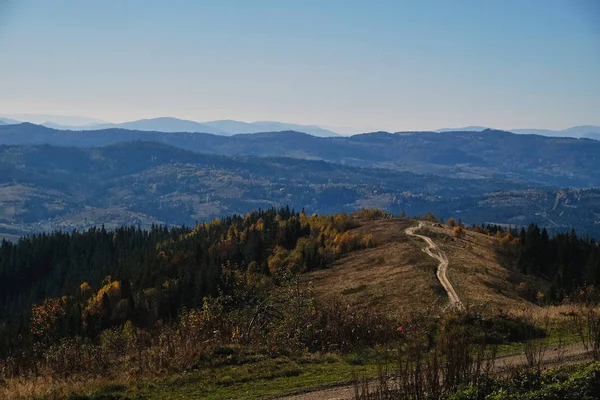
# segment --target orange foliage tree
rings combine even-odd
[[[464,238],[466,235],[466,233],[463,227],[459,226],[455,226],[453,230],[453,233],[455,237],[460,238]]]

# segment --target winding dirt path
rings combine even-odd
[[[438,261],[437,277],[448,294],[449,300],[449,307],[453,307],[464,308],[463,304],[460,300],[454,288],[448,279],[447,272],[449,263],[446,254],[433,242],[431,238],[414,233],[419,229],[425,225],[419,221],[419,225],[407,228],[404,232],[408,235],[420,238],[426,242],[428,247],[421,249],[427,254]],[[547,366],[578,362],[591,359],[584,346],[578,343],[569,345],[561,349],[555,348],[546,348],[541,356],[542,364]],[[321,389],[284,397],[277,397],[277,399],[288,400],[349,400],[355,398],[355,386],[346,384],[335,387]],[[501,374],[509,369],[527,364],[527,360],[524,354],[513,354],[498,357],[495,361],[493,369],[495,373]],[[376,391],[376,384],[374,384],[372,389]]]
[[[438,279],[448,295],[449,301],[449,307],[460,308],[464,308],[463,304],[459,298],[454,288],[448,278],[447,273],[449,262],[445,253],[435,244],[431,238],[414,233],[424,225],[420,221],[418,226],[409,227],[405,231],[406,234],[412,236],[417,237],[423,240],[427,243],[428,247],[421,249],[427,254],[439,262],[436,274]]]

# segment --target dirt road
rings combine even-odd
[[[458,296],[454,288],[448,278],[447,273],[449,262],[446,254],[428,237],[414,233],[423,226],[423,222],[419,222],[419,225],[414,227],[410,227],[405,231],[407,235],[417,237],[425,241],[429,246],[421,250],[431,257],[435,259],[439,262],[436,275],[438,279],[448,295],[449,301],[449,307],[463,308],[463,305]]]
[[[567,364],[589,360],[590,356],[580,343],[567,346],[559,350],[555,348],[547,348],[543,355],[543,362],[544,367],[550,367],[559,364]],[[325,389],[284,397],[276,398],[283,400],[351,400],[355,398],[355,388],[353,384],[343,386]],[[495,360],[494,367],[494,372],[499,374],[516,367],[526,365],[527,361],[525,355],[520,354],[518,355],[510,355],[499,357]],[[376,390],[376,384],[374,384],[371,389]],[[393,388],[393,379],[391,382]]]
[[[424,225],[421,221],[418,226],[408,228],[405,232],[409,235],[420,238],[426,242],[428,247],[421,249],[427,254],[438,261],[437,277],[448,294],[450,306],[462,308],[463,306],[454,288],[447,278],[448,259],[445,253],[428,237],[414,233]],[[355,398],[355,389],[354,384],[318,390],[285,397],[278,397],[278,399],[287,400],[350,400]],[[573,362],[589,359],[589,356],[581,344],[572,344],[561,349],[553,348],[549,348],[545,350],[542,363],[546,366],[557,364]],[[524,354],[500,356],[495,360],[494,367],[494,371],[500,374],[508,369],[528,364]],[[374,390],[376,385],[372,385]]]

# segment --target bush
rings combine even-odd
[[[364,208],[352,214],[354,216],[358,218],[370,220],[373,220],[383,218],[389,216],[390,214],[380,209],[370,209]]]
[[[569,367],[556,370],[546,374],[528,371],[521,371],[505,378],[497,378],[491,383],[473,385],[462,389],[448,396],[448,400],[477,400],[481,399],[488,400],[542,400],[595,400],[600,398],[600,364],[594,363],[589,365],[585,365],[574,368]]]
[[[460,226],[455,226],[453,229],[453,235],[457,238],[464,238],[466,235],[465,229]]]

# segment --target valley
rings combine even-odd
[[[600,400],[600,103],[599,0],[427,1],[86,1],[0,0],[0,400]]]
[[[521,226],[534,222],[556,232],[576,228],[578,232],[600,237],[600,192],[595,187],[599,149],[578,139],[524,138],[533,145],[522,152],[533,151],[541,141],[554,150],[537,159],[503,149],[514,139],[521,147],[524,136],[489,132],[488,149],[473,147],[460,151],[462,140],[481,142],[481,138],[470,133],[450,133],[457,142],[457,149],[450,152],[438,134],[390,135],[360,135],[350,138],[316,138],[301,134],[258,134],[229,138],[208,135],[163,133],[172,143],[201,152],[149,141],[118,142],[147,134],[124,131],[108,141],[97,141],[87,133],[77,132],[77,140],[61,132],[33,126],[15,126],[43,132],[36,139],[10,125],[0,127],[0,141],[31,143],[18,145],[0,145],[0,235],[8,239],[43,231],[83,229],[102,225],[113,228],[123,225],[148,227],[153,224],[190,225],[219,216],[247,212],[254,209],[286,205],[313,213],[326,213],[376,207],[398,214],[421,215],[431,212],[444,220],[453,216],[472,224],[488,223]],[[415,155],[430,152],[429,160]],[[221,150],[210,146],[222,142]],[[183,137],[192,142],[176,142]],[[40,144],[47,142],[69,147]],[[111,131],[98,131],[109,136]],[[206,154],[207,150],[221,154]]]

